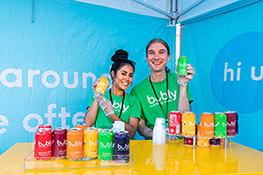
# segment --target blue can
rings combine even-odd
[[[114,135],[114,147],[113,158],[114,162],[119,163],[128,163],[130,160],[130,139],[128,131],[116,131]]]

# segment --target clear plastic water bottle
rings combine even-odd
[[[166,135],[165,120],[164,118],[156,118],[155,125],[153,131],[153,144],[158,145],[165,145],[166,143]]]

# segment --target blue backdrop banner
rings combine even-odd
[[[33,142],[34,134],[38,125],[42,123],[48,123],[55,127],[72,127],[77,123],[82,122],[92,91],[91,85],[92,81],[104,74],[108,75],[112,63],[110,59],[117,49],[123,49],[129,51],[129,58],[137,62],[134,85],[150,74],[145,57],[145,46],[152,38],[159,37],[167,41],[170,45],[174,54],[175,27],[167,27],[169,21],[165,19],[140,15],[109,8],[67,0],[37,0],[33,11],[33,0],[11,0],[9,1],[0,1],[0,58],[1,62],[0,67],[0,154],[17,142]]]
[[[196,74],[194,79],[191,83],[192,90],[195,101],[193,105],[193,109],[196,114],[198,119],[202,112],[212,112],[237,111],[239,115],[239,134],[232,139],[234,141],[256,149],[263,149],[263,104],[262,100],[263,74],[263,24],[261,23],[263,3],[260,2],[255,4],[224,14],[186,25],[182,30],[182,55],[188,55],[191,64],[196,68]]]

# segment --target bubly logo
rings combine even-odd
[[[109,142],[105,143],[107,144],[105,146],[101,141],[100,143],[100,147],[103,148],[113,148],[113,144]]]
[[[82,142],[80,141],[76,141],[73,143],[70,141],[68,141],[68,145],[71,147],[78,147],[82,146]]]
[[[210,78],[212,90],[215,97],[221,105],[222,105],[228,110],[233,110],[238,111],[241,113],[253,113],[258,111],[263,108],[263,100],[262,102],[263,94],[260,89],[263,85],[263,32],[248,32],[240,35],[234,38],[229,41],[220,49],[215,58],[212,67],[211,66]]]
[[[91,146],[96,146],[97,145],[97,141],[93,142],[90,140],[89,140],[88,144]]]
[[[45,143],[43,143],[39,141],[38,142],[38,147],[40,148],[44,148],[51,147],[51,141],[45,141]]]
[[[60,146],[66,146],[67,143],[65,139],[64,142],[62,142],[58,140],[57,141],[57,145]]]
[[[117,143],[117,147],[118,151],[128,151],[129,149],[129,144],[125,144],[123,148],[122,145],[118,144]]]
[[[115,109],[119,109],[120,111],[121,105],[123,103],[118,103],[118,102],[114,100],[112,105],[113,105],[114,110]],[[123,113],[126,112],[129,107],[129,105],[127,106],[123,105]]]
[[[174,90],[174,92],[168,90],[168,95],[167,92],[164,92],[160,91],[159,94],[156,95],[160,98],[159,99],[160,103],[161,101],[165,101],[168,99],[166,98],[170,98],[167,100],[170,100],[175,101],[176,99],[176,90]],[[147,99],[149,104],[159,103],[158,102],[158,101],[155,96],[148,96],[147,94]]]
[[[229,124],[227,121],[227,126],[229,126],[232,127],[230,126],[235,127],[236,125],[236,121],[233,122],[232,120]]]
[[[184,124],[185,126],[188,122],[188,126],[194,126],[195,124],[195,122],[187,121],[189,122],[185,121]]]
[[[204,123],[204,127],[214,127],[214,123],[209,123],[209,124],[205,122]]]

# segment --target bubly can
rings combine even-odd
[[[94,128],[86,128],[84,132],[84,158],[93,159],[97,158],[98,156],[98,130]]]
[[[189,146],[193,146],[193,138],[184,138],[184,144]]]
[[[66,150],[67,142],[66,138],[67,134],[67,129],[63,128],[57,128],[56,130],[55,128],[52,134],[53,135],[52,152],[52,157],[60,159],[65,158],[66,158]]]
[[[114,162],[119,163],[128,163],[130,159],[130,137],[128,131],[118,131],[120,132],[115,132],[114,137],[114,150],[113,154],[114,154],[113,158]]]
[[[179,76],[184,76],[188,75],[187,71],[188,59],[186,56],[180,56],[178,60],[177,73]]]
[[[211,113],[205,112],[201,114],[200,119],[200,136],[204,138],[210,138],[214,137],[214,115]]]
[[[169,134],[173,135],[177,135],[181,134],[181,129],[182,115],[180,111],[171,111],[169,115]]]
[[[236,116],[235,112],[231,111],[227,111],[229,112],[225,112],[225,113],[227,117],[227,136],[231,137],[236,135],[236,125],[237,119],[236,121]]]
[[[215,113],[214,114],[215,120],[214,135],[215,137],[219,138],[223,138],[227,136],[227,119],[225,114],[221,112],[217,112]]]
[[[36,160],[47,160],[51,158],[51,148],[52,140],[51,129],[47,128],[38,128],[35,134],[34,152],[34,156]]]
[[[210,145],[213,146],[220,146],[221,142],[221,139],[219,138],[214,138],[210,139]]]
[[[70,160],[78,160],[82,158],[83,150],[82,140],[83,141],[82,135],[83,137],[82,132],[80,128],[71,128],[67,133],[67,151],[66,158]]]
[[[196,130],[195,127],[195,114],[192,112],[186,112],[182,114],[182,135],[186,136],[187,137],[191,137],[195,136],[196,132],[194,131]]]
[[[106,91],[108,83],[108,78],[107,78],[103,76],[101,77],[100,78],[97,85],[95,89],[95,92],[98,92],[104,95]]]
[[[113,159],[113,138],[114,134],[112,130],[108,129],[102,129],[104,130],[100,130],[98,138],[99,142],[98,143],[98,156],[99,160],[105,161],[109,161]]]
[[[204,138],[203,139],[200,135],[200,124],[198,124],[197,127],[197,145],[203,147],[208,147],[210,145],[209,140],[210,139]]]

